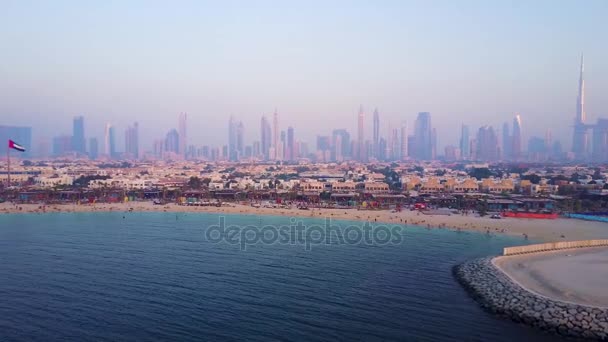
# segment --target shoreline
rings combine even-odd
[[[531,327],[551,333],[578,339],[608,340],[608,309],[601,307],[583,305],[544,296],[528,289],[517,282],[494,262],[495,257],[487,257],[466,262],[455,266],[452,270],[454,276],[469,294],[474,299],[479,303],[481,307],[491,313]]]
[[[418,211],[404,210],[400,212],[395,212],[387,210],[368,210],[315,208],[307,210],[302,210],[295,208],[266,208],[232,203],[222,206],[189,206],[173,204],[155,205],[151,202],[140,202],[79,204],[55,204],[51,205],[0,203],[0,214],[41,213],[103,212],[165,212],[188,213],[230,214],[318,218],[327,218],[331,219],[402,225],[413,225],[431,229],[448,229],[456,231],[469,231],[497,235],[506,235],[548,242],[571,240],[580,240],[602,238],[608,238],[608,227],[606,223],[565,218],[551,219],[534,219],[512,218],[494,219],[472,215],[454,214],[450,215],[424,214]]]

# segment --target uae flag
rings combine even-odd
[[[12,140],[9,139],[8,143],[8,147],[11,149],[12,149],[23,152],[25,151],[25,148]]]

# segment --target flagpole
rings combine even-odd
[[[10,147],[8,147],[7,150],[7,172],[8,170],[7,179],[7,188],[11,187],[10,186],[11,181],[10,176]]]

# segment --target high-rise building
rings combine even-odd
[[[53,157],[60,157],[65,156],[69,153],[73,151],[72,144],[72,136],[68,135],[61,135],[53,138]]]
[[[262,116],[261,121],[261,138],[260,142],[261,146],[261,152],[265,160],[268,160],[272,158],[270,154],[270,149],[272,145],[272,139],[271,128],[269,120],[264,116]]]
[[[342,153],[343,151],[342,141],[342,137],[339,135],[335,136],[332,136],[333,147],[332,148],[331,159],[338,162],[342,162],[344,159],[344,157]]]
[[[586,158],[588,150],[588,133],[586,124],[585,99],[584,65],[584,58],[581,54],[579,81],[578,93],[576,107],[576,115],[574,123],[573,142],[572,149],[577,159],[582,159]]]
[[[180,144],[181,142],[178,131],[175,129],[171,129],[167,134],[164,142],[163,157],[164,158],[166,154],[170,154],[169,157],[173,157],[180,156]]]
[[[91,160],[96,160],[98,157],[99,149],[98,142],[97,138],[90,138],[89,141],[88,155]]]
[[[453,161],[461,159],[461,153],[460,149],[455,146],[451,145],[449,145],[445,147],[445,153],[444,151],[446,161]]]
[[[358,119],[358,137],[357,135],[358,143],[358,160],[361,161],[366,161],[367,159],[366,146],[364,136],[364,121],[365,117],[364,115],[363,106],[361,105],[359,110]]]
[[[534,162],[538,162],[546,160],[548,151],[546,145],[545,140],[539,137],[531,137],[528,141],[528,159]]]
[[[238,146],[237,148],[238,141],[237,143],[238,137],[238,124],[232,115],[229,120],[228,126],[228,159],[231,161],[237,161],[239,157]]]
[[[278,113],[276,109],[275,110],[273,117],[273,136],[272,145],[274,148],[274,153],[272,157],[273,161],[279,159],[279,147],[278,149],[279,141],[279,124]]]
[[[105,128],[104,141],[104,153],[107,157],[108,158],[112,158],[112,159],[117,157],[117,154],[115,146],[115,128],[109,123],[107,123]]]
[[[242,121],[239,121],[236,128],[236,148],[238,155],[238,159],[239,159],[243,156],[245,152],[244,133],[244,125]]]
[[[18,154],[19,157],[27,158],[31,156],[32,142],[32,127],[26,127],[8,126],[0,125],[0,155],[5,156],[8,149],[8,140],[10,139],[25,147],[26,151]]]
[[[125,157],[132,159],[139,159],[139,149],[138,128],[138,124],[136,121],[132,126],[128,126],[125,132]]]
[[[378,158],[379,156],[379,139],[380,123],[379,114],[377,108],[374,110],[373,117],[373,157]]]
[[[434,158],[433,154],[435,142],[433,131],[431,124],[431,116],[429,112],[419,112],[415,124],[415,130],[414,134],[415,138],[415,153],[414,157],[420,160],[430,160]]]
[[[516,114],[513,120],[513,129],[511,139],[512,143],[511,148],[511,156],[513,160],[517,160],[521,157],[522,149],[521,122],[521,118],[519,114]]]
[[[278,152],[279,158],[277,159],[282,160],[286,159],[285,158],[286,144],[286,133],[285,131],[281,131],[280,134],[279,150]]]
[[[179,118],[178,132],[179,138],[179,145],[177,154],[181,156],[181,157],[185,159],[186,157],[187,135],[187,113],[183,112],[184,113],[180,113]]]
[[[337,155],[340,155],[342,158],[342,160],[348,159],[353,156],[351,152],[351,142],[350,135],[348,131],[344,129],[335,129],[332,133],[332,141],[334,146],[338,145],[336,142],[339,138],[340,142],[340,150],[338,151],[334,149],[334,156],[332,156],[332,159],[337,160]]]
[[[53,157],[58,157],[68,155],[66,154],[72,150],[71,143],[72,145],[72,136],[63,134],[63,135],[56,136],[52,138],[52,153]]]
[[[479,128],[476,139],[476,159],[486,161],[494,161],[499,159],[499,153],[498,140],[495,133],[493,128],[490,126],[483,126]]]
[[[401,142],[399,136],[400,130],[397,128],[389,129],[389,143],[387,144],[386,151],[385,160],[399,160],[400,158]]]
[[[255,158],[260,158],[262,155],[261,149],[261,145],[260,141],[254,141],[252,145],[252,156]]]
[[[462,159],[467,160],[469,160],[470,156],[470,137],[469,128],[468,126],[463,124],[461,127],[461,135],[460,142],[459,146],[461,151],[461,155]]]
[[[608,161],[608,119],[599,118],[596,125],[594,125],[592,133],[592,157],[594,162],[603,162]]]
[[[78,116],[73,119],[73,132],[72,139],[71,143],[73,151],[80,155],[84,155],[86,153],[86,149],[85,144],[86,146],[84,127],[84,120],[83,116]]]
[[[408,132],[407,122],[404,121],[401,126],[401,132],[400,137],[401,141],[400,148],[400,156],[402,161],[408,159]]]
[[[287,134],[287,143],[286,156],[286,160],[291,161],[295,160],[296,159],[295,152],[294,129],[293,127],[288,127]]]

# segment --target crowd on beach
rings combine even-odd
[[[608,228],[596,222],[591,222],[569,219],[541,220],[508,218],[497,220],[487,217],[481,217],[473,211],[447,215],[426,214],[417,210],[369,210],[313,208],[302,210],[295,207],[256,207],[249,205],[234,203],[225,203],[220,206],[199,207],[173,204],[155,204],[151,201],[137,201],[122,203],[66,204],[20,204],[8,202],[0,203],[0,213],[39,213],[120,212],[124,213],[135,212],[213,213],[218,214],[244,214],[248,215],[327,218],[336,220],[365,221],[377,224],[381,223],[390,224],[421,226],[430,229],[450,229],[458,232],[467,231],[473,231],[489,235],[504,234],[519,236],[523,239],[533,239],[549,241],[559,241],[566,238],[573,238],[608,237]]]

